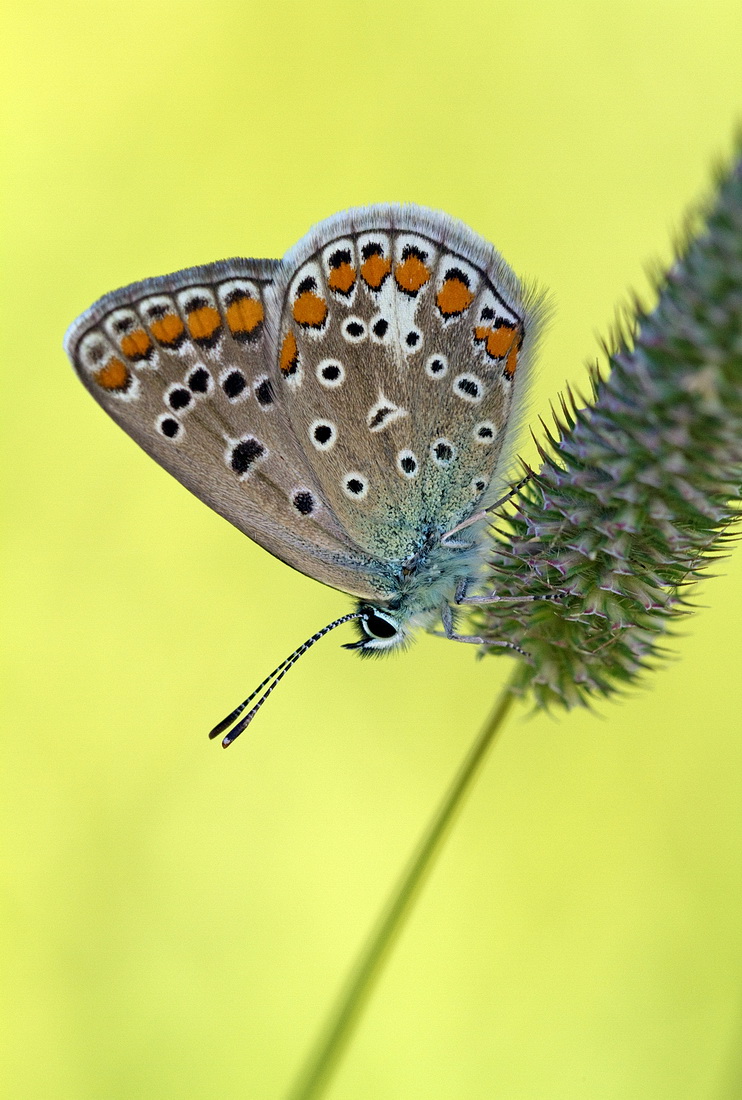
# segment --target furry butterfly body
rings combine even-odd
[[[70,326],[64,345],[83,384],[116,422],[182,483],[251,538],[291,566],[358,599],[359,652],[374,653],[404,645],[414,628],[440,624],[455,638],[451,609],[479,582],[487,547],[486,512],[507,487],[516,429],[542,312],[539,295],[526,291],[496,250],[464,225],[440,213],[415,206],[377,206],[348,211],[320,223],[280,261],[234,259],[147,280],[106,295]]]

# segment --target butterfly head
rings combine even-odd
[[[345,645],[344,648],[357,651],[364,656],[378,655],[409,644],[410,632],[408,628],[409,617],[401,612],[364,603],[359,606],[356,621],[360,636],[356,642]]]

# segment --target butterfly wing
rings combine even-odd
[[[498,498],[512,458],[511,442],[542,310],[538,296],[525,291],[496,250],[464,225],[440,213],[413,206],[382,206],[348,211],[316,226],[285,258],[270,289],[270,336],[288,419],[330,507],[352,539],[379,562],[407,561],[430,531],[444,532]]]
[[[280,267],[276,261],[239,259],[226,261],[134,284],[105,296],[75,322],[66,335],[65,347],[82,382],[110,416],[158,462],[201,499],[281,560],[332,586],[368,599],[384,596],[369,556],[355,545],[329,507],[320,482],[297,443],[285,410],[286,389],[278,384],[278,370],[270,361],[266,338],[266,292]]]

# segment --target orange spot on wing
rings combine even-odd
[[[489,357],[497,359],[502,358],[510,352],[516,336],[516,329],[511,325],[501,324],[494,328],[487,326],[477,326],[474,330],[475,339],[480,342],[484,342],[486,351]]]
[[[281,349],[279,361],[280,370],[285,374],[289,374],[293,372],[298,364],[298,349],[296,339],[292,332],[288,332],[284,339]]]
[[[150,329],[152,333],[159,342],[164,345],[171,345],[176,344],[180,340],[184,333],[184,324],[176,314],[170,313],[153,321],[150,325]]]
[[[233,301],[226,310],[226,317],[227,323],[233,335],[246,334],[251,334],[257,329],[264,319],[264,311],[262,303],[256,299],[245,296]]]
[[[445,280],[436,298],[436,303],[440,312],[445,316],[450,316],[462,313],[469,307],[474,299],[474,296],[462,279],[454,276]]]
[[[519,342],[514,342],[514,343],[507,357],[504,372],[508,379],[512,379],[516,371],[519,348]]]
[[[331,289],[347,295],[354,285],[356,278],[356,271],[349,262],[344,262],[331,271],[328,280],[328,284]]]
[[[188,313],[188,328],[191,336],[195,341],[210,340],[221,326],[221,319],[219,313],[213,306],[204,305]]]
[[[375,290],[379,288],[391,270],[391,260],[378,254],[372,254],[362,265],[360,269],[361,276],[368,285]]]
[[[406,259],[396,265],[394,274],[396,282],[400,288],[410,294],[415,294],[430,279],[431,273],[429,269],[418,256],[410,254]]]
[[[126,357],[133,360],[145,359],[150,353],[153,346],[147,333],[142,329],[138,329],[126,335],[121,340],[121,350]]]
[[[293,307],[293,317],[298,324],[313,327],[319,327],[324,323],[328,310],[325,300],[317,295],[312,290],[307,290],[298,296]]]
[[[127,367],[121,359],[114,357],[93,375],[95,382],[104,389],[110,391],[124,391],[129,387],[131,380],[131,375]]]

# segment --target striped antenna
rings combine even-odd
[[[238,706],[225,718],[213,728],[209,734],[210,739],[216,738],[226,730],[230,731],[222,738],[222,746],[226,748],[247,728],[257,712],[283,677],[305,652],[330,631],[343,624],[363,617],[364,612],[354,612],[341,617],[326,626],[312,636],[276,667],[270,675]],[[229,729],[254,699],[261,695],[246,716]]]

